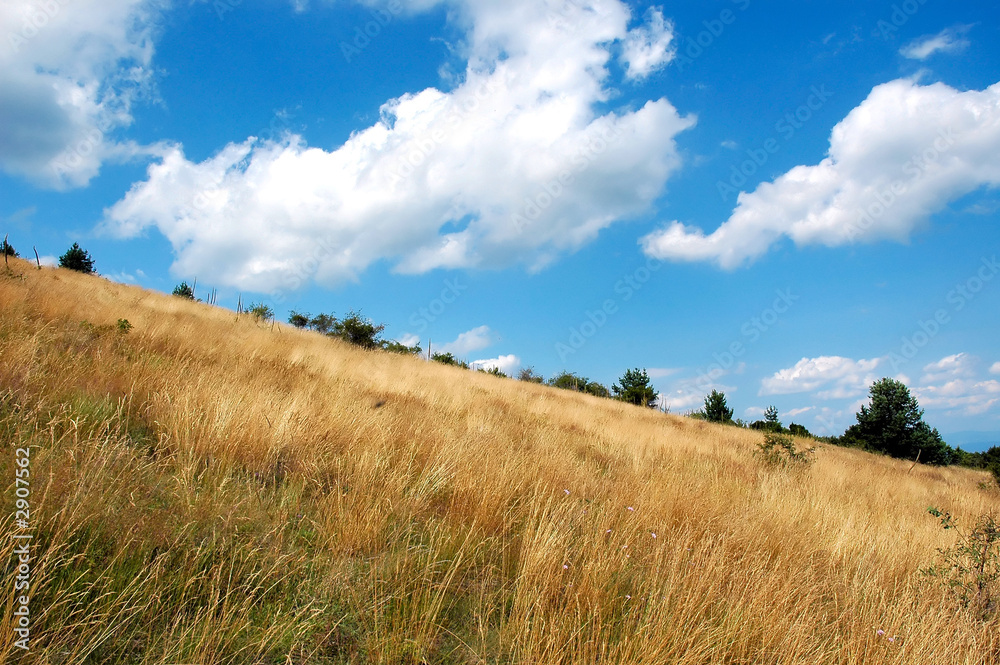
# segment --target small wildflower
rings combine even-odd
[[[627,595],[624,597],[628,600],[632,599],[631,598],[631,595]]]
[[[606,530],[606,533],[610,533],[612,532],[612,528],[611,530],[610,528]]]
[[[628,506],[627,509],[629,511],[634,511],[634,507],[630,506]]]
[[[655,532],[651,532],[652,539],[653,538],[657,538],[657,534]]]
[[[891,643],[895,642],[896,638],[894,635],[893,637],[891,637],[887,638],[890,643]]]
[[[885,633],[885,631],[881,629],[877,630],[877,635],[879,636],[883,636]]]
[[[570,495],[570,490],[566,489],[564,489],[564,493],[567,495]]]
[[[568,564],[564,564],[563,567],[563,569],[567,569],[569,568]]]

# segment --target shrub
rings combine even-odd
[[[60,257],[59,262],[60,267],[81,272],[87,274],[93,274],[95,271],[93,259],[87,251],[82,249],[77,243],[74,243],[69,250]]]
[[[773,431],[767,431],[764,436],[764,441],[758,444],[758,453],[766,463],[777,466],[806,465],[813,461],[814,448],[804,451],[797,450],[791,436]]]
[[[520,370],[517,376],[518,380],[527,382],[540,384],[544,383],[544,378],[540,375],[536,374],[533,367],[527,367]]]
[[[959,540],[954,547],[938,550],[943,562],[921,571],[929,578],[938,580],[950,593],[959,606],[971,612],[978,620],[989,621],[1000,608],[1000,600],[997,596],[1000,579],[1000,525],[992,515],[981,515],[972,531],[967,532],[959,528],[951,514],[932,507],[927,511],[940,520],[944,529],[956,531]]]
[[[272,308],[263,303],[252,303],[247,310],[248,313],[252,315],[257,322],[268,322],[272,320],[274,315]]]
[[[464,361],[457,359],[452,353],[449,352],[445,353],[434,353],[431,358],[432,360],[443,364],[461,367],[465,369],[469,369],[469,365]]]
[[[304,314],[293,310],[290,313],[288,319],[288,323],[297,328],[304,329],[310,326],[310,318],[308,314]]]
[[[395,340],[382,342],[382,348],[391,353],[396,353],[404,355],[420,355],[422,351],[421,347],[417,344],[409,346]]]
[[[124,334],[128,334],[132,330],[134,326],[126,319],[118,319],[117,324],[117,329],[120,333]]]
[[[9,243],[5,237],[0,245],[0,255],[12,257],[18,257],[19,255],[17,251]]]
[[[361,313],[352,311],[343,320],[335,320],[328,335],[339,338],[353,345],[368,349],[381,348],[383,343],[379,336],[385,328],[385,324],[377,324],[361,315]]]
[[[184,281],[183,281],[173,289],[172,295],[192,300],[194,300],[195,296],[193,288]]]

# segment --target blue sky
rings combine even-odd
[[[724,390],[738,417],[753,421],[770,404],[816,433],[839,434],[850,424],[872,381],[887,375],[905,380],[942,433],[1000,432],[1000,265],[1000,10],[991,2],[764,2],[745,0],[659,4],[613,0],[335,0],[49,0],[0,6],[0,223],[18,251],[56,257],[76,240],[93,253],[102,275],[166,292],[183,279],[219,291],[220,304],[234,307],[237,299],[269,302],[282,320],[290,310],[343,314],[355,308],[387,326],[386,335],[512,371],[529,366],[546,376],[567,369],[609,385],[629,367],[646,367],[673,413],[697,409],[710,389]]]

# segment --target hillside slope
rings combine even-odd
[[[26,533],[14,524],[16,449],[30,446],[30,655],[15,646],[16,540],[5,535],[1,545],[4,568],[0,654],[5,662],[74,663],[514,663],[845,664],[956,665],[1000,662],[998,627],[969,618],[921,574],[956,537],[926,513],[928,505],[951,511],[963,524],[1000,507],[1000,495],[972,470],[915,466],[850,450],[821,446],[815,464],[801,471],[767,466],[753,454],[760,435],[600,399],[379,352],[364,352],[310,332],[259,324],[228,311],[91,277],[12,260],[10,273],[0,273],[0,428],[4,534]]]

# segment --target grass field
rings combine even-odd
[[[92,277],[15,261],[0,277],[0,419],[3,534],[22,533],[14,524],[16,449],[30,446],[30,654],[14,646],[15,540],[5,535],[0,545],[4,573],[0,655],[5,663],[456,663],[838,664],[981,665],[1000,662],[999,623],[972,619],[922,573],[954,539],[926,510],[935,505],[965,523],[1000,508],[1000,493],[988,486],[986,474],[964,469],[917,466],[848,449],[819,446],[814,464],[800,469],[767,466],[754,453],[760,434],[381,352],[365,352],[312,333],[258,323],[248,316]]]

